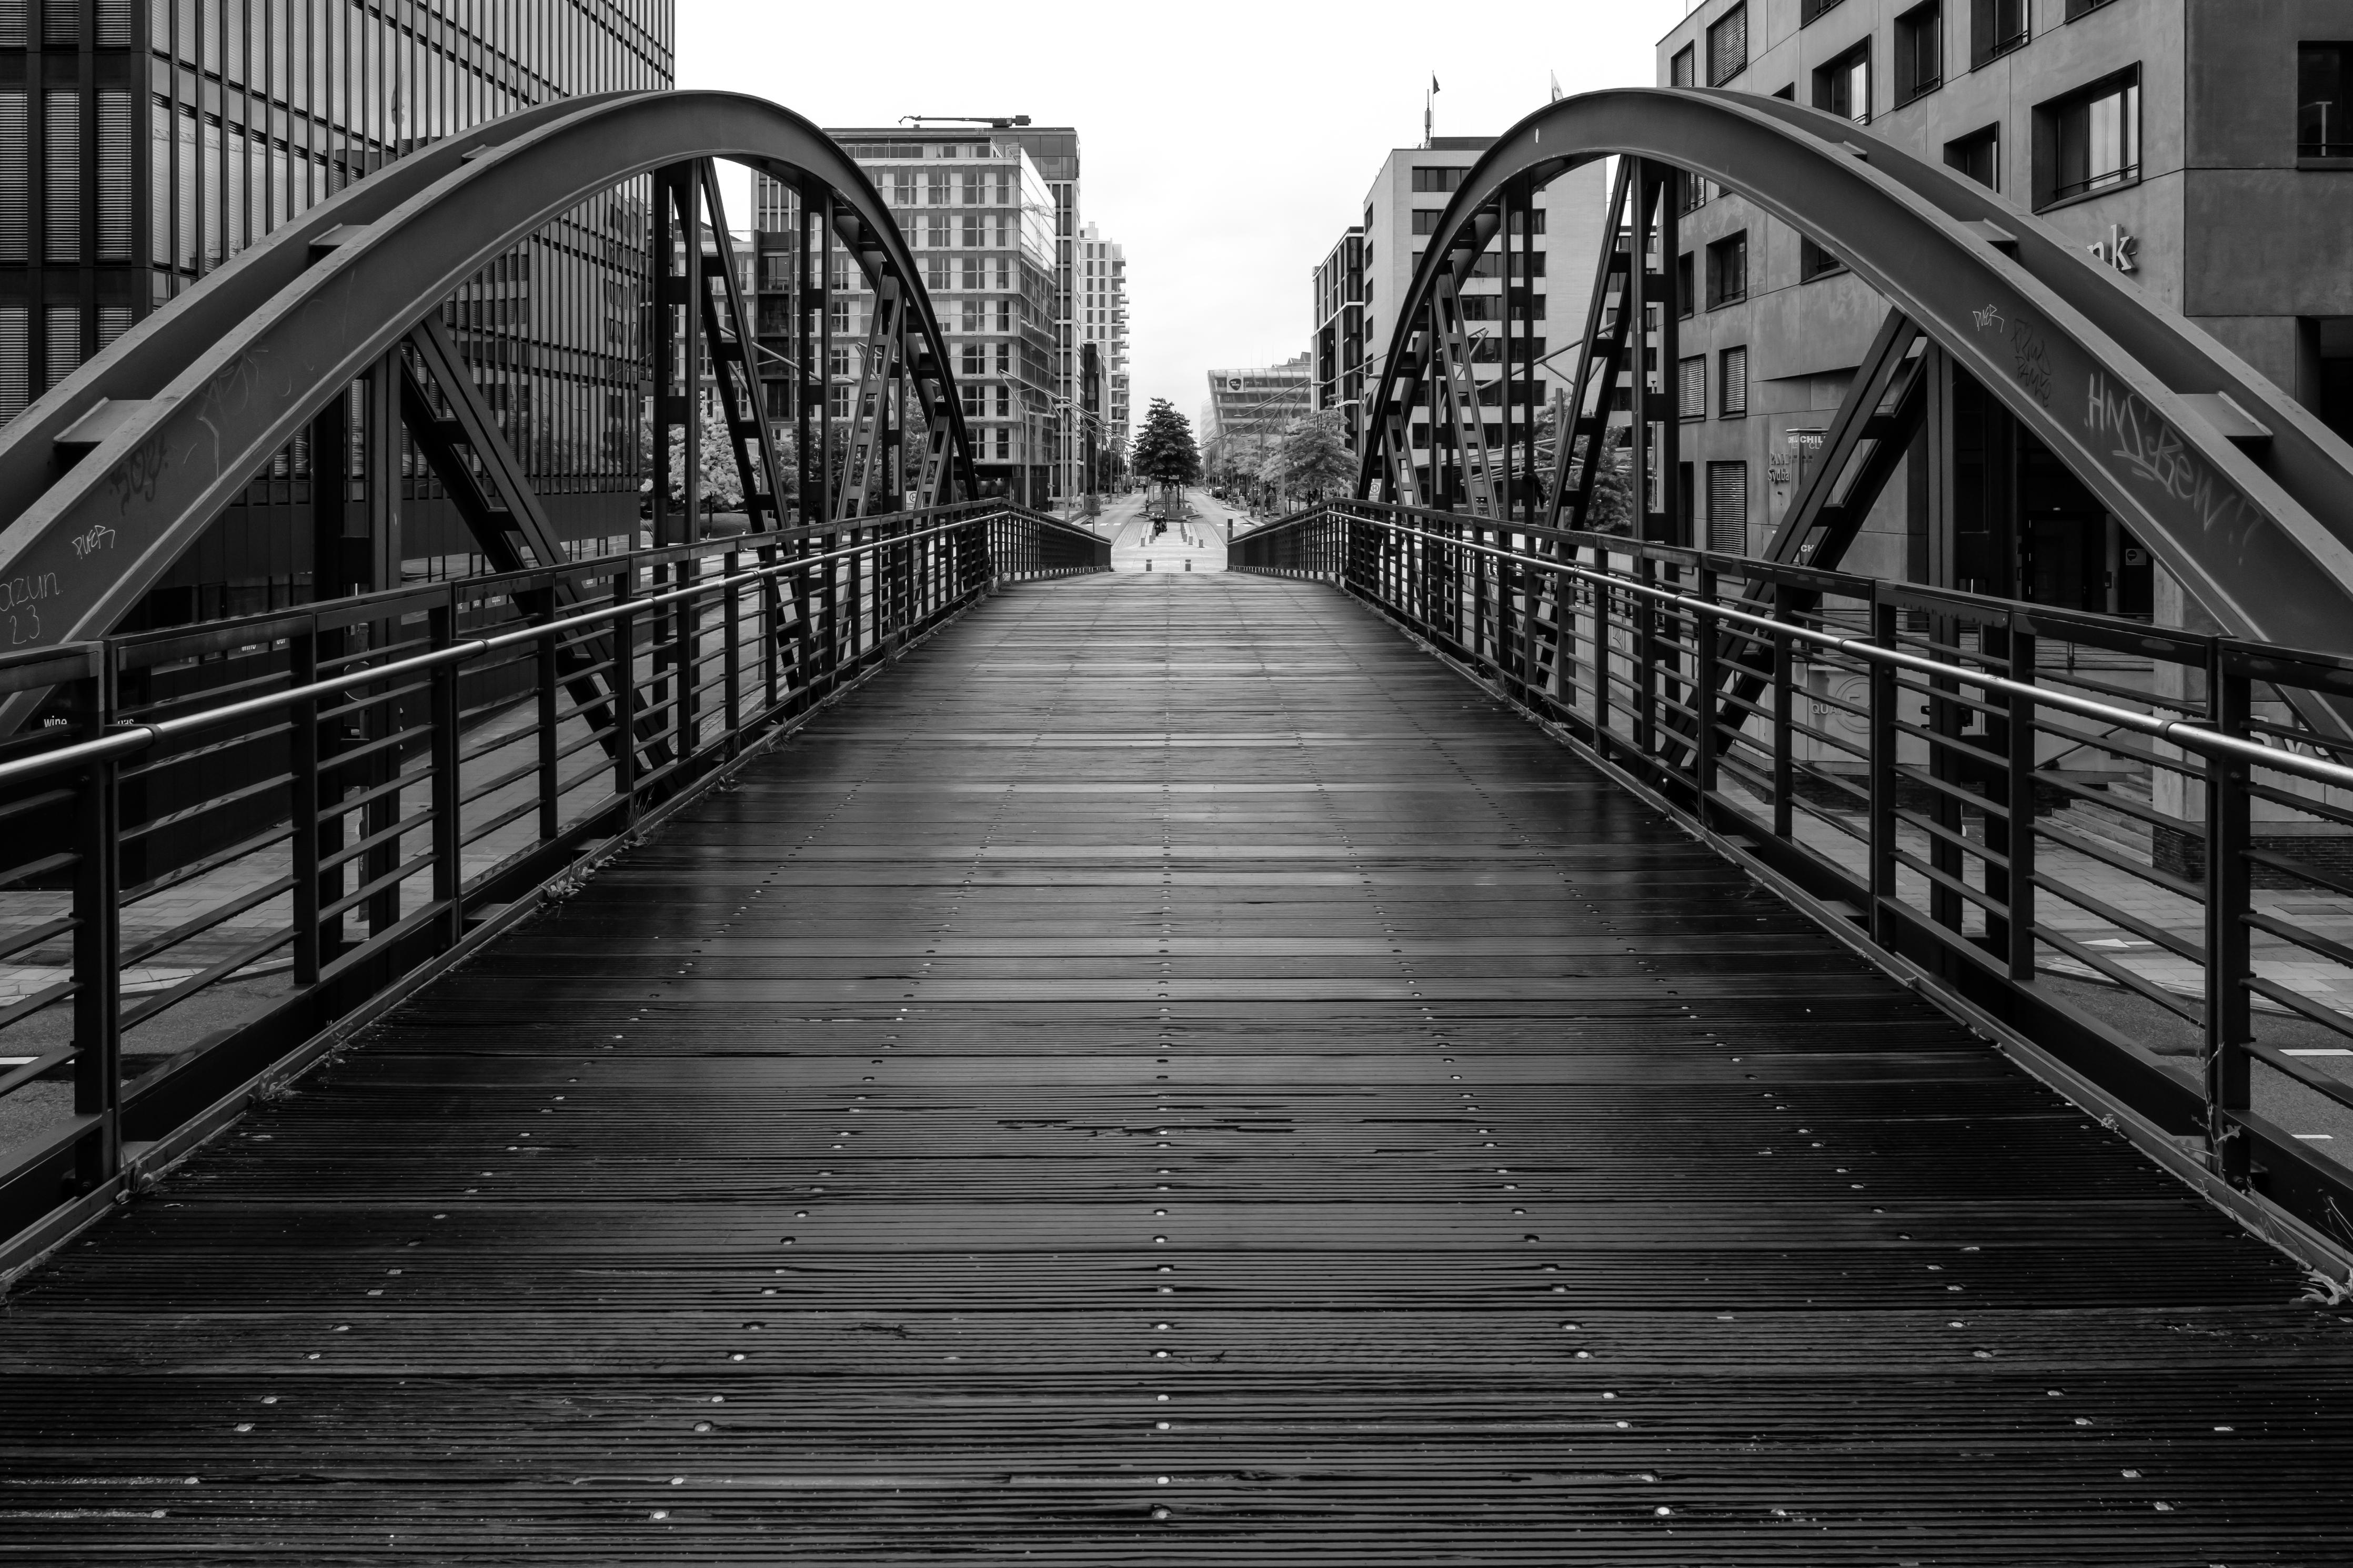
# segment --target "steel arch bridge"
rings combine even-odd
[[[880,194],[839,146],[790,110],[750,96],[704,92],[602,94],[521,111],[432,144],[311,208],[111,345],[12,422],[0,450],[0,579],[27,585],[8,646],[50,647],[108,634],[261,468],[307,429],[324,456],[343,451],[346,389],[364,384],[369,449],[390,449],[401,426],[448,490],[493,571],[547,570],[565,562],[543,503],[438,318],[443,301],[467,279],[558,215],[628,179],[652,176],[655,271],[646,365],[654,391],[653,538],[679,543],[702,489],[698,463],[688,461],[672,501],[670,431],[698,453],[702,413],[691,368],[707,353],[754,532],[773,532],[786,522],[788,488],[761,397],[762,376],[714,171],[721,159],[763,171],[799,196],[796,335],[809,350],[795,372],[804,520],[838,522],[900,508],[902,445],[921,445],[920,478],[903,500],[917,510],[974,497],[973,457],[945,343],[917,266]],[[875,293],[861,374],[841,452],[830,419],[810,418],[834,345],[828,240],[843,244]],[[394,503],[396,465],[367,461],[350,497],[373,525]],[[395,562],[357,579],[384,589]]]
[[[1677,451],[1675,260],[1680,178],[1710,180],[1832,252],[1886,300],[1889,310],[1810,473],[1763,553],[1773,563],[1835,569],[1906,451],[1918,448],[1939,478],[1928,487],[1930,535],[1950,526],[1954,379],[1970,378],[2060,458],[2230,635],[2332,652],[2353,651],[2353,447],[2198,329],[2147,300],[2046,225],[1962,175],[1898,149],[1832,114],[1749,94],[1691,89],[1627,89],[1558,100],[1518,121],[1462,178],[1401,301],[1386,356],[1368,375],[1359,497],[1541,526],[1590,527],[1597,478],[1617,449],[1626,452],[1644,541],[1688,546]],[[1584,319],[1563,433],[1545,459],[1532,417],[1506,426],[1505,450],[1491,447],[1462,323],[1461,287],[1495,237],[1525,252],[1533,194],[1574,166],[1619,158],[1599,266]],[[1506,379],[1534,414],[1535,356],[1505,351]],[[1432,459],[1417,458],[1409,434],[1418,411],[1428,423]]]

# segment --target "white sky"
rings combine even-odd
[[[679,86],[758,93],[828,126],[892,124],[904,114],[1030,115],[1037,125],[1074,125],[1082,142],[1082,218],[1126,247],[1133,406],[1138,421],[1152,396],[1166,396],[1190,420],[1206,399],[1208,368],[1277,363],[1306,349],[1312,331],[1310,274],[1347,226],[1388,149],[1420,142],[1424,91],[1435,73],[1439,134],[1496,133],[1546,100],[1552,72],[1567,93],[1654,80],[1654,42],[1685,13],[1684,0],[1377,0],[1306,5],[1294,0],[1018,4],[1009,8],[933,0],[680,0]],[[748,176],[731,182],[729,218],[744,226]]]

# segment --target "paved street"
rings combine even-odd
[[[1187,489],[1180,492],[1181,499],[1165,533],[1153,537],[1145,502],[1158,506],[1158,492],[1122,499],[1135,504],[1121,512],[1117,531],[1113,535],[1113,569],[1115,573],[1144,572],[1223,572],[1227,564],[1224,531],[1229,512],[1199,489]]]

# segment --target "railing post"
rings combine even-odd
[[[1591,661],[1592,700],[1595,750],[1599,756],[1608,757],[1611,729],[1609,719],[1609,668],[1610,616],[1615,598],[1613,577],[1606,552],[1597,544],[1594,553],[1597,580],[1589,584],[1593,605]]]
[[[1785,631],[1772,633],[1772,687],[1773,690],[1771,816],[1773,837],[1787,841],[1793,836],[1793,790],[1794,786],[1793,720],[1795,691],[1793,641]],[[1774,618],[1778,622],[1784,620],[1782,602],[1788,584],[1777,582],[1774,586]]]
[[[1896,892],[1897,685],[1893,663],[1873,659],[1867,670],[1869,798],[1868,878],[1869,931],[1880,947],[1894,949],[1899,933],[1893,907]],[[1883,648],[1895,647],[1898,608],[1880,596],[1880,586],[1874,583],[1870,607],[1872,642]]]
[[[2253,1037],[2251,998],[2245,983],[2251,974],[2251,935],[2245,918],[2252,900],[2247,853],[2251,839],[2250,765],[2234,758],[2206,759],[2206,920],[2205,1090],[2210,1160],[2216,1173],[2237,1188],[2250,1185],[2253,1162],[2239,1117],[2250,1108],[2250,1065],[2246,1047]],[[2245,673],[2232,668],[2220,637],[2209,644],[2208,686],[2210,720],[2220,733],[2243,740],[2250,736],[2251,683]]]
[[[723,699],[727,756],[733,757],[738,751],[742,727],[741,693],[742,663],[740,652],[741,617],[739,573],[743,563],[740,550],[730,550],[723,556]]]
[[[638,698],[635,656],[636,611],[628,605],[636,596],[636,566],[633,555],[617,571],[613,585],[614,601],[621,607],[613,619],[614,669],[612,679],[617,743],[613,749],[614,793],[621,805],[623,819],[628,829],[634,829],[638,818],[637,784],[638,736],[636,726]]]
[[[690,554],[675,563],[671,587],[684,595],[672,605],[672,670],[676,679],[676,706],[672,716],[675,756],[681,765],[689,762],[698,750],[700,735],[699,686],[701,595],[696,590],[700,574],[701,558]]]
[[[1715,788],[1718,742],[1715,704],[1717,683],[1716,617],[1709,611],[1699,611],[1692,617],[1695,652],[1692,705],[1695,717],[1695,814],[1703,828],[1711,826],[1709,803]],[[1717,594],[1717,573],[1704,562],[1698,572],[1698,599],[1712,605]]]
[[[1635,755],[1647,771],[1660,768],[1664,761],[1658,755],[1656,714],[1659,691],[1657,657],[1659,611],[1653,599],[1637,593],[1629,607],[1633,619],[1636,689],[1632,723],[1632,740]],[[1655,587],[1659,577],[1656,562],[1646,553],[1637,555],[1633,561],[1635,581],[1644,587]]]
[[[454,945],[463,935],[461,741],[457,665],[447,661],[432,668],[428,681],[428,742],[431,763],[431,883],[438,911],[435,920],[444,947]],[[429,644],[436,650],[447,648],[455,641],[454,595],[428,611]]]
[[[559,711],[561,690],[558,669],[558,641],[560,634],[551,628],[534,641],[537,710],[538,830],[542,843],[553,842],[560,833]],[[554,588],[551,583],[544,600],[552,620],[555,609]]]
[[[2034,818],[2037,757],[2036,701],[2031,697],[2014,693],[2008,699],[2008,800],[2009,829],[2004,852],[2008,863],[2006,909],[2008,975],[2013,984],[2027,984],[2034,979],[2035,861]],[[2012,682],[2031,684],[2035,680],[2036,637],[2014,626],[2009,633],[2008,676]]]
[[[756,558],[762,572],[757,597],[756,622],[759,629],[764,699],[764,714],[775,711],[780,702],[782,683],[782,617],[785,600],[785,580],[766,573],[778,563],[779,552],[773,544],[759,545]]]
[[[293,704],[290,711],[290,847],[293,982],[298,988],[317,984],[322,963],[320,934],[320,762],[318,702],[314,697]],[[298,689],[318,679],[318,635],[314,627],[289,637],[290,681]]]
[[[78,1144],[75,1176],[79,1190],[88,1192],[115,1177],[121,1170],[120,840],[119,765],[111,759],[91,763],[78,781],[72,947],[75,1115],[97,1121]],[[103,735],[113,717],[111,650],[97,648],[89,676],[76,683],[86,739]]]

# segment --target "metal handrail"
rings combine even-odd
[[[71,743],[32,756],[0,763],[0,787],[89,763],[127,756],[161,742],[362,686],[461,663],[495,650],[536,642],[551,634],[607,622],[652,607],[702,597],[731,585],[781,577],[821,564],[970,527],[1014,509],[1000,508],[962,516],[901,534],[756,568],[700,579],[684,587],[608,603],[506,632],[449,644],[428,652],[378,665],[358,667],[341,675],[169,719],[122,726],[100,738]],[[1052,519],[1023,514],[1023,521],[1080,533]]]
[[[1409,527],[1393,520],[1337,511],[1332,515],[1612,587],[1691,612],[1922,674],[1955,679],[1987,691],[2024,698],[2075,715],[2151,736],[2203,754],[2232,757],[2301,776],[2329,786],[2353,790],[2353,768],[2245,741],[2178,720],[2161,720],[2041,685],[2021,682],[1963,665],[1949,664],[1882,645],[1815,630],[1643,584],[1639,579]],[[1472,523],[1504,531],[1523,531],[1508,523],[1472,518]]]
[[[1335,503],[1236,544],[1233,568],[1327,582],[1364,601],[1546,726],[1615,779],[1814,915],[1861,955],[2091,1092],[2089,1103],[2132,1113],[2145,1148],[2275,1213],[2330,1230],[2353,1208],[2353,1173],[2258,1110],[2251,1066],[2286,1076],[2323,1103],[2353,1107],[2353,1082],[2308,1069],[2258,1036],[2256,999],[2353,1044],[2353,1010],[2316,1000],[2258,969],[2257,931],[2341,974],[2353,973],[2353,950],[2258,899],[2266,886],[2353,893],[2338,858],[2353,834],[2353,772],[2337,743],[2256,718],[2257,690],[2294,706],[2353,691],[2353,659],[1949,590],[1474,514],[1355,500]],[[2153,835],[2144,851],[2116,851],[2043,816],[2034,753],[2050,734],[2179,779],[2185,795],[2155,810],[2127,808]],[[2035,684],[2044,638],[2139,656],[2150,670],[2203,675],[2204,696],[2189,703],[2109,685]],[[2203,1034],[2199,1073],[2157,1058],[2140,1032],[2045,982],[2082,974],[2126,990]],[[2190,983],[2136,970],[2079,942],[2045,900],[2088,913],[2198,966]],[[2141,918],[2103,880],[2112,875],[2189,903],[2195,917]],[[1865,688],[1851,703],[1801,689],[1797,669],[1825,656]],[[1863,721],[1864,736],[1832,736],[1799,719],[1800,698]],[[1932,630],[1925,647],[1900,628],[1907,612],[1989,638],[1976,655],[1953,632]],[[1858,600],[1869,612],[1864,628],[1824,625],[1821,600]],[[1831,785],[1861,818],[1845,822],[1809,800],[1808,784]],[[2320,839],[2265,826],[2311,818]],[[2287,809],[2278,819],[2256,816],[2258,802]]]

